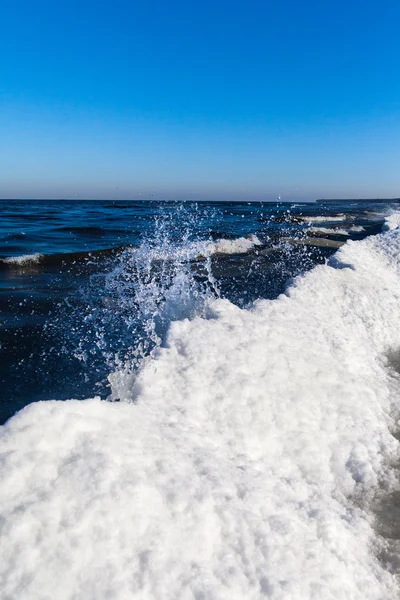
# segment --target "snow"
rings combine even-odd
[[[391,462],[397,458],[399,443],[391,433],[397,426],[396,404],[400,382],[389,368],[385,355],[400,352],[400,231],[393,216],[386,233],[357,242],[348,241],[328,263],[295,280],[287,292],[274,301],[258,301],[250,310],[242,310],[223,299],[209,303],[208,318],[172,322],[166,342],[144,365],[137,376],[123,370],[110,375],[115,403],[96,400],[34,403],[20,412],[2,428],[0,497],[2,537],[0,571],[3,599],[112,600],[138,599],[321,600],[391,600],[397,595],[396,578],[383,568],[377,558],[382,542],[374,531],[373,500],[394,484]]]
[[[385,220],[384,229],[388,230],[393,229],[400,227],[400,211],[397,211],[393,210],[386,218]]]

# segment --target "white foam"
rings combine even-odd
[[[345,221],[347,219],[346,215],[342,214],[338,214],[340,215],[336,215],[314,216],[306,216],[302,217],[302,220],[307,223],[325,223],[323,222],[330,223]]]
[[[183,245],[178,245],[168,244],[168,246],[145,248],[146,253],[150,253],[153,260],[178,260],[187,261],[201,257],[209,257],[215,255],[228,254],[241,254],[246,253],[256,246],[263,244],[256,235],[250,235],[247,237],[243,237],[231,239],[222,238],[215,241],[196,241]],[[135,253],[138,249],[132,248],[130,252]]]
[[[337,228],[333,228],[315,227],[311,227],[307,230],[312,233],[324,234],[333,235],[337,235],[348,236],[349,234],[348,230]]]
[[[334,266],[322,265],[297,280],[286,294],[273,301],[258,301],[251,310],[242,310],[225,300],[214,301],[209,308],[209,318],[173,322],[165,346],[145,363],[137,378],[127,371],[112,375],[113,395],[131,403],[106,403],[99,400],[35,403],[21,411],[2,429],[0,495],[3,547],[0,565],[4,598],[30,599],[197,599],[352,600],[391,600],[398,594],[395,578],[382,568],[375,554],[379,546],[367,505],[382,483],[389,487],[393,478],[388,462],[398,455],[399,442],[389,433],[393,425],[393,404],[398,403],[398,382],[389,375],[382,357],[387,350],[400,351],[400,230],[395,229],[359,242],[350,241],[335,255]]]
[[[30,265],[39,264],[42,260],[44,255],[39,253],[35,253],[35,254],[15,256],[6,258],[1,260],[1,262],[12,265],[21,266],[26,266]]]
[[[331,235],[336,235],[349,236],[350,232],[359,233],[365,231],[364,227],[355,225],[353,225],[348,229],[336,227],[332,228],[328,227],[317,227],[313,226],[309,227],[308,232],[315,233]]]
[[[219,254],[237,254],[246,253],[250,250],[256,246],[261,245],[260,240],[254,235],[247,237],[242,237],[235,239],[220,239],[214,242],[209,242],[206,246],[206,251],[212,255]]]

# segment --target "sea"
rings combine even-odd
[[[309,204],[217,202],[47,201],[2,201],[0,205],[0,300],[1,313],[0,346],[2,368],[0,422],[4,422],[18,410],[30,402],[49,399],[85,398],[95,392],[104,399],[111,393],[107,375],[128,360],[137,364],[162,340],[171,320],[194,317],[209,297],[226,298],[242,308],[260,298],[275,298],[284,291],[290,279],[325,261],[348,239],[357,240],[380,231],[390,205],[354,202]]]
[[[2,535],[8,549],[0,561],[4,598],[103,599],[107,598],[220,599],[393,599],[398,596],[400,520],[398,514],[400,359],[400,201],[322,201],[306,203],[132,201],[4,200],[0,202],[0,423]]]

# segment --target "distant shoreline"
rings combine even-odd
[[[277,204],[281,205],[306,204],[350,203],[369,203],[373,204],[380,203],[400,202],[400,197],[398,198],[366,198],[348,199],[344,198],[328,199],[306,200],[268,200],[219,200],[189,199],[185,200],[179,199],[136,198],[126,199],[90,198],[0,198],[0,203],[9,202],[113,202],[121,202],[125,203],[132,202],[148,202],[183,203],[187,202],[194,203],[213,203],[262,204]]]
[[[369,198],[345,199],[341,199],[317,199],[315,202],[319,204],[324,203],[329,203],[350,202],[374,203],[400,202],[400,198]]]

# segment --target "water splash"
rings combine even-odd
[[[74,298],[74,307],[71,312],[73,324],[70,329],[74,356],[91,370],[102,374],[105,386],[105,376],[116,370],[136,370],[153,349],[162,343],[170,322],[203,314],[210,299],[218,297],[220,293],[212,271],[210,241],[194,238],[199,230],[199,220],[207,218],[201,211],[180,207],[174,211],[156,217],[151,232],[144,236],[139,248],[128,248],[120,252],[114,260],[110,261],[102,273],[92,275],[88,286],[80,289],[78,298]]]
[[[222,217],[206,207],[177,205],[168,207],[155,216],[149,232],[143,235],[140,246],[126,248],[107,260],[98,261],[97,272],[91,275],[88,283],[81,286],[78,293],[68,299],[62,310],[64,338],[63,352],[77,361],[77,367],[89,388],[104,396],[108,396],[110,385],[109,374],[124,373],[124,381],[130,373],[134,375],[153,350],[162,344],[171,321],[206,315],[209,302],[218,297],[227,298],[243,308],[257,298],[273,298],[283,290],[288,279],[312,266],[315,261],[306,247],[292,244],[297,223],[293,224],[289,213],[279,219],[279,226],[271,232],[269,222],[263,232],[240,238],[221,238],[218,219]]]

